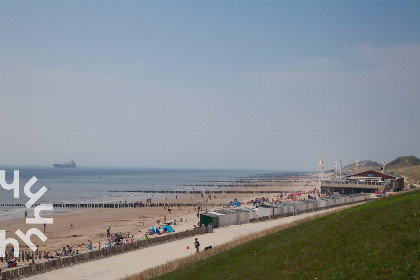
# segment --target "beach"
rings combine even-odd
[[[196,253],[193,247],[194,239],[198,238],[201,250],[208,246],[217,246],[251,234],[257,233],[281,225],[286,227],[294,225],[299,221],[303,221],[343,210],[352,206],[347,206],[307,213],[296,216],[292,216],[263,222],[240,225],[233,225],[228,227],[216,228],[213,233],[205,234],[192,237],[137,250],[123,254],[59,269],[50,271],[42,274],[29,277],[28,279],[39,280],[46,280],[59,278],[64,280],[79,279],[120,279],[126,276],[132,275],[179,258],[186,257]],[[187,246],[192,247],[187,250]]]
[[[150,207],[95,209],[68,209],[56,208],[53,216],[46,215],[47,211],[41,212],[42,216],[54,218],[54,223],[46,225],[45,234],[48,238],[44,244],[36,237],[31,237],[34,244],[39,245],[39,251],[48,251],[50,255],[54,255],[57,250],[68,246],[73,248],[73,252],[77,251],[82,253],[88,250],[89,241],[92,242],[93,250],[99,249],[99,245],[104,247],[107,242],[107,230],[110,226],[110,234],[122,233],[131,236],[135,241],[153,226],[158,228],[162,226],[165,221],[170,224],[176,232],[192,229],[198,225],[199,219],[196,214],[223,208],[219,206],[203,206],[207,203],[220,204],[227,204],[235,199],[241,201],[243,207],[253,207],[245,203],[259,197],[273,198],[277,193],[259,193],[259,191],[287,192],[301,191],[305,192],[313,190],[317,183],[316,178],[312,182],[306,177],[301,181],[293,179],[293,183],[276,185],[272,182],[249,182],[233,187],[223,187],[225,191],[236,191],[240,192],[247,191],[252,193],[242,193],[204,194],[173,194],[161,195],[157,198],[150,195],[153,203],[177,203],[184,204],[191,203],[197,206],[185,207],[171,207],[169,212],[168,207]],[[22,208],[22,217],[0,222],[0,228],[6,230],[7,237],[17,238],[14,233],[18,228],[24,232],[35,227],[43,231],[43,225],[25,225],[24,210]],[[20,240],[20,250],[28,250],[27,246]],[[202,209],[198,211],[198,205],[202,204]],[[306,198],[303,194],[301,199]]]

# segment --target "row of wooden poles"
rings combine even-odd
[[[125,208],[148,207],[193,207],[197,206],[197,203],[153,203],[133,202],[128,203],[54,203],[52,207],[65,208]],[[205,194],[211,194],[222,193],[222,192],[231,194],[232,193],[280,193],[277,191],[257,191],[259,192],[251,191],[211,191],[213,192],[206,191]],[[24,207],[26,204],[18,203],[7,203],[3,204],[0,204],[0,207]],[[227,206],[227,203],[201,203],[202,206],[212,207],[221,206]],[[157,192],[178,193],[182,191],[140,191],[143,192]],[[195,191],[190,191],[191,194]],[[38,204],[35,204],[36,207]],[[199,193],[203,192],[196,192]]]
[[[138,203],[134,203],[129,203],[54,203],[53,206],[55,208],[110,208],[126,208],[147,207],[196,207],[198,203]],[[9,203],[7,204],[0,204],[1,207],[25,207],[25,204],[14,203],[14,204]],[[202,206],[227,206],[227,203],[201,203]],[[40,204],[35,204],[36,206]]]
[[[209,227],[203,227],[192,230],[187,230],[183,232],[172,233],[165,235],[160,235],[160,236],[122,245],[111,247],[106,247],[96,251],[92,251],[68,257],[64,257],[53,259],[40,263],[36,263],[33,265],[28,265],[1,272],[1,280],[11,279],[15,279],[45,272],[51,270],[73,265],[79,263],[86,262],[118,254],[124,253],[129,251],[152,246],[167,242],[190,237],[199,234],[209,233]],[[34,254],[26,254],[30,252],[24,252],[20,259],[26,258],[27,261]],[[41,257],[41,251],[39,255]]]
[[[161,191],[157,190],[149,191],[138,190],[140,191],[124,190],[120,190],[116,191],[111,191],[109,192],[114,192],[135,193],[149,193],[170,194],[252,194],[256,192],[259,193],[271,193],[288,192],[292,192],[290,191],[284,190],[280,191],[276,190],[263,190],[253,191],[247,190],[249,191],[239,190],[220,190],[192,191],[167,191],[163,190]]]

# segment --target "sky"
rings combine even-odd
[[[46,166],[73,158],[80,167],[192,168],[295,170],[319,170],[318,163],[323,156],[326,169],[332,168],[333,161],[340,160],[347,164],[360,160],[390,161],[398,156],[413,155],[420,157],[420,30],[420,1],[248,1],[244,0],[204,1],[94,1],[12,1],[0,0],[0,166]]]

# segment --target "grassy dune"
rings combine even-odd
[[[185,266],[155,279],[339,279],[420,279],[420,190],[382,199],[288,228],[241,245],[203,260]],[[129,277],[131,279],[144,279],[141,275]]]
[[[386,172],[393,172],[393,173],[398,175],[405,176],[408,183],[415,184],[420,184],[420,165],[415,165],[417,166],[404,167],[386,170]]]

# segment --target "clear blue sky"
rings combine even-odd
[[[319,170],[318,162],[323,155],[327,169],[336,160],[342,159],[344,164],[365,159],[389,161],[400,155],[420,155],[420,1],[104,1],[8,1],[0,0],[0,165],[47,165],[73,157],[80,166],[102,166],[303,170]]]

